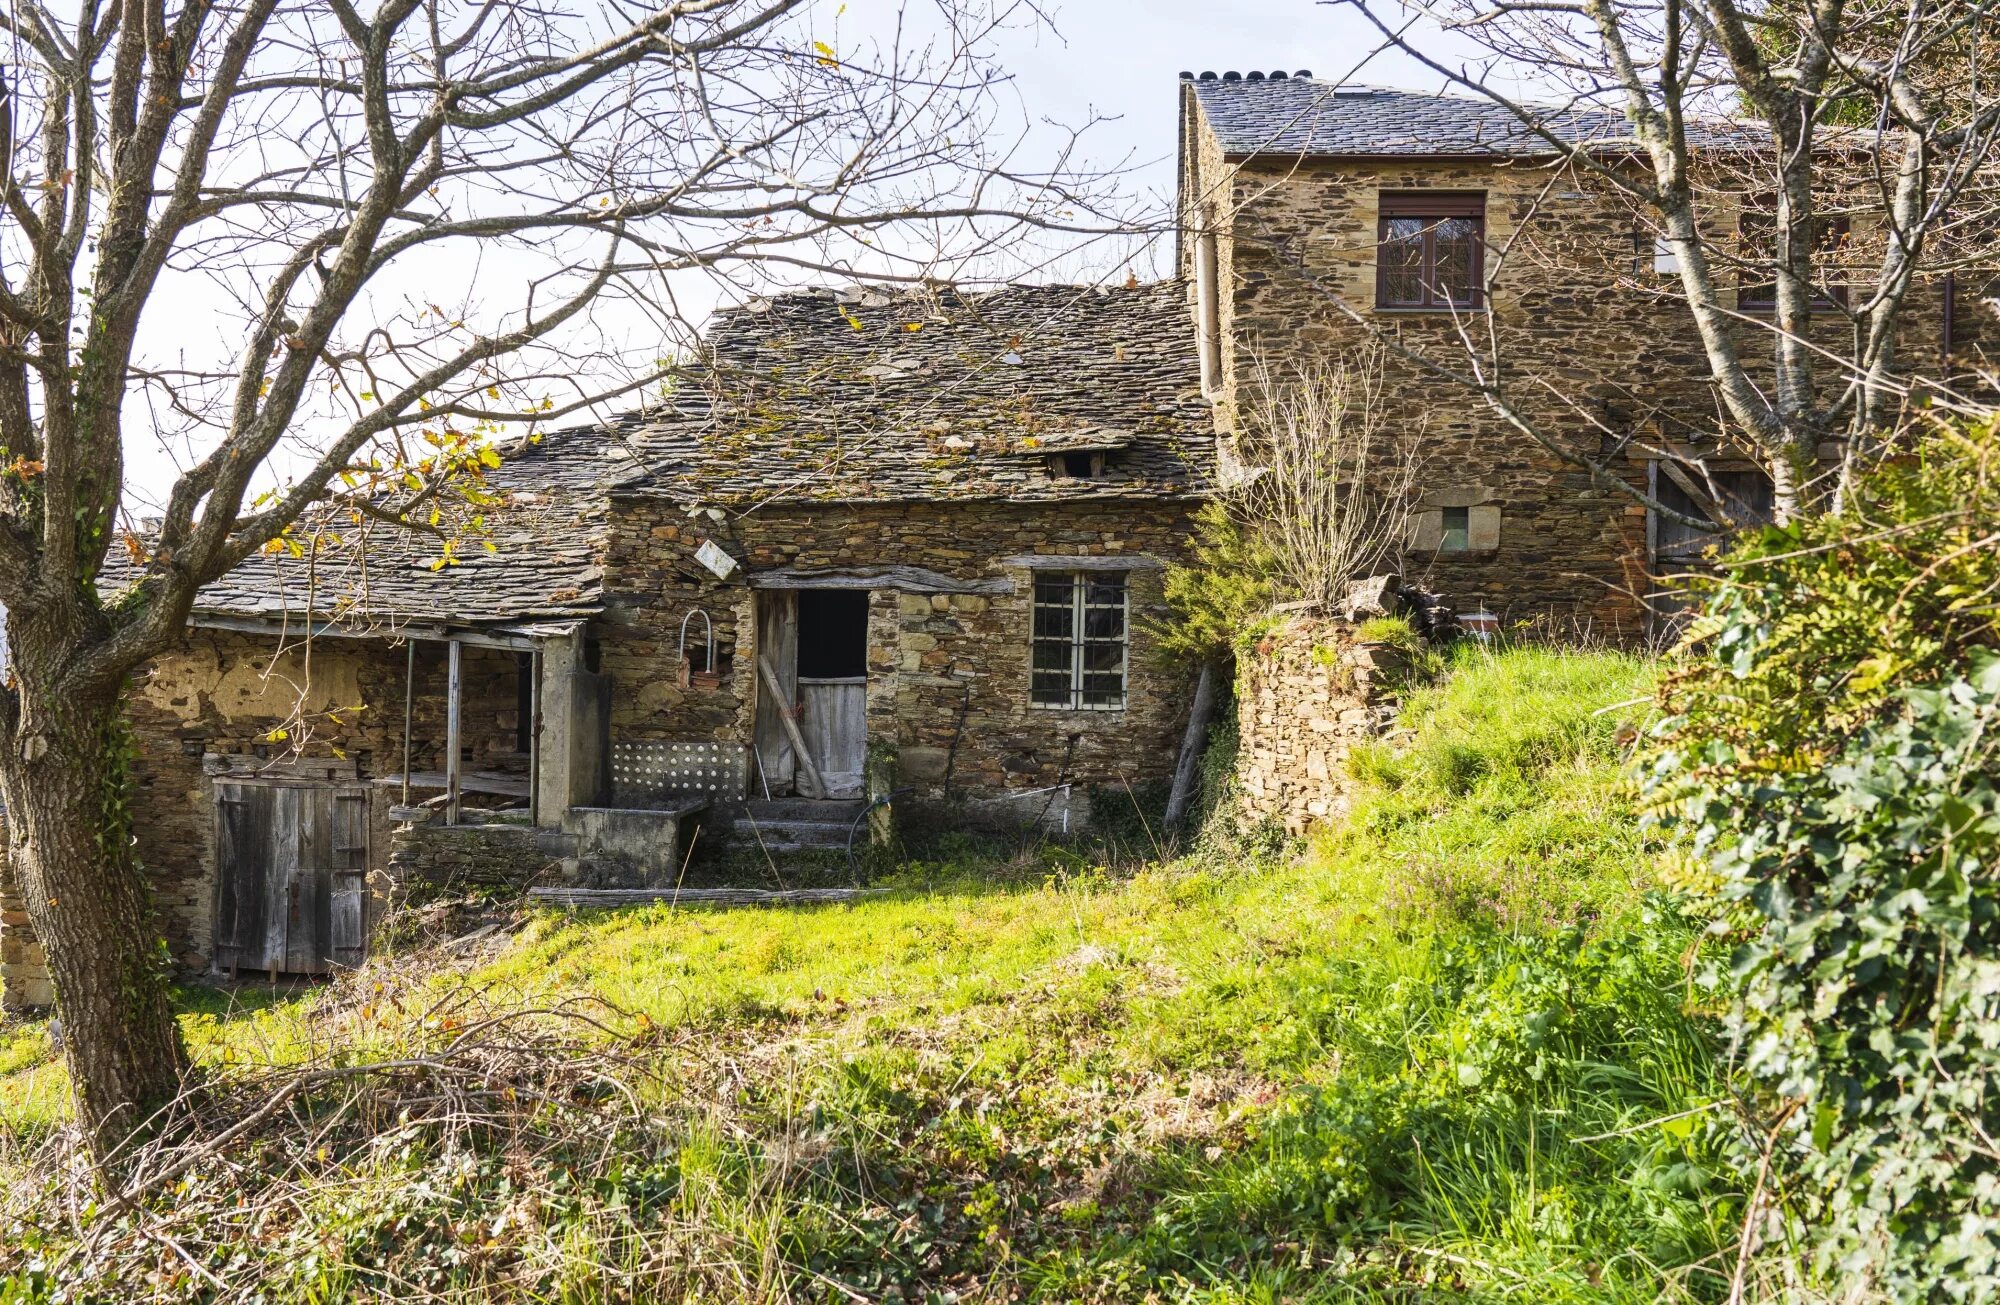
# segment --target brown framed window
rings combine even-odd
[[[1034,707],[1116,711],[1126,706],[1127,646],[1127,578],[1124,572],[1086,571],[1034,573],[1030,702]]]
[[[1738,292],[1738,308],[1747,311],[1773,311],[1776,306],[1777,288],[1774,270],[1766,277],[1760,265],[1774,265],[1777,257],[1776,219],[1771,213],[1745,213],[1739,222],[1739,238],[1745,266]],[[1849,218],[1843,216],[1814,219],[1816,231],[1814,266],[1816,279],[1814,303],[1824,306],[1847,303],[1847,289],[1841,268],[1851,234]]]
[[[1412,192],[1382,194],[1379,199],[1377,270],[1377,306],[1381,308],[1443,310],[1480,308],[1482,296],[1485,195]]]

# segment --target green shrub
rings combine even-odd
[[[1726,558],[1720,575],[1699,585],[1704,611],[1661,690],[1666,710],[1645,783],[1659,825],[1686,840],[1685,887],[1738,945],[1727,973],[1732,1040],[1759,1137],[1767,1137],[1777,1194],[1804,1230],[1818,1275],[1893,1299],[1986,1298],[2000,1266],[2000,896],[2000,654],[1996,654],[2000,443],[1992,425],[1939,431],[1916,455],[1862,478],[1844,514],[1766,530]]]

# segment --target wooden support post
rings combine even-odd
[[[456,639],[449,641],[448,678],[447,732],[445,767],[447,795],[447,824],[458,824],[460,815],[461,763],[461,700],[462,692],[461,645]]]
[[[529,820],[531,826],[540,827],[540,796],[542,709],[542,654],[539,648],[529,657],[530,693],[530,714],[529,729],[530,747],[529,770]]]
[[[795,718],[796,710],[794,704],[783,701],[783,688],[775,670],[767,657],[760,654],[758,658],[759,669],[767,689],[773,696],[778,718],[794,749],[799,766],[810,783],[813,797],[823,799],[828,795],[816,765],[806,745]]]
[[[402,744],[402,778],[400,802],[406,809],[410,804],[410,783],[411,761],[414,669],[416,642],[415,638],[406,638],[406,676]]]
[[[1182,743],[1164,822],[1169,833],[1177,833],[1185,822],[1194,795],[1199,765],[1215,703],[1213,666],[1205,662],[1201,668],[1187,727]]]

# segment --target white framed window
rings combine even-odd
[[[1034,573],[1030,698],[1030,706],[1052,709],[1085,710],[1122,710],[1126,704],[1128,653],[1128,585],[1125,571],[1038,571]]]

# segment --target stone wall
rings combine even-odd
[[[52,1004],[53,994],[43,949],[31,930],[17,880],[8,861],[0,857],[0,1009],[13,1010],[42,1008]]]
[[[1394,717],[1393,676],[1404,667],[1400,652],[1384,645],[1359,643],[1356,624],[1332,619],[1297,619],[1271,633],[1251,652],[1238,657],[1237,700],[1239,738],[1236,778],[1243,810],[1253,821],[1277,823],[1294,836],[1347,813],[1355,786],[1347,768],[1347,756],[1356,744],[1379,737]]]
[[[1609,455],[1616,476],[1643,489],[1654,475],[1650,449],[1668,445],[1730,463],[1733,455],[1713,442],[1718,405],[1692,317],[1676,296],[1678,281],[1652,272],[1651,247],[1635,249],[1633,210],[1601,180],[1533,164],[1469,160],[1225,160],[1189,96],[1184,97],[1182,195],[1193,197],[1185,226],[1217,231],[1223,370],[1218,429],[1253,441],[1255,432],[1238,428],[1261,361],[1281,369],[1301,359],[1355,358],[1377,335],[1464,373],[1468,359],[1454,314],[1374,307],[1379,198],[1384,191],[1483,192],[1489,265],[1499,270],[1487,310],[1463,315],[1482,347],[1496,339],[1512,395],[1541,430],[1593,456]],[[1648,516],[1631,498],[1547,450],[1492,412],[1478,395],[1391,353],[1384,357],[1380,405],[1386,432],[1422,449],[1421,507],[1473,509],[1474,547],[1439,552],[1435,532],[1400,560],[1403,575],[1452,596],[1462,611],[1482,606],[1511,619],[1537,615],[1574,631],[1620,639],[1644,633],[1650,553]],[[1912,290],[1905,354],[1933,367],[1940,349],[1941,287],[1924,283]],[[1961,276],[1954,336],[1961,366],[1982,353],[1992,321]],[[1754,367],[1771,355],[1769,331],[1754,311],[1745,313],[1738,344]],[[1181,250],[1191,313],[1198,302],[1192,240]],[[1845,321],[1831,311],[1816,315],[1816,328],[1836,347]],[[1736,213],[1718,210],[1714,229],[1734,230]],[[1868,235],[1857,225],[1856,251],[1865,256]],[[1339,312],[1344,304],[1364,318],[1359,324]]]
[[[573,835],[516,824],[497,822],[453,825],[410,823],[396,825],[389,837],[388,872],[400,900],[479,892],[509,894],[524,892],[530,885],[555,882],[561,875],[564,862],[577,854],[577,840]]]
[[[600,668],[613,679],[612,735],[616,739],[752,739],[756,707],[754,595],[745,574],[780,567],[814,570],[898,566],[921,568],[1000,592],[916,593],[886,587],[872,590],[868,626],[868,728],[871,747],[887,744],[897,756],[899,780],[932,795],[985,796],[1067,782],[1097,785],[1169,775],[1189,696],[1187,676],[1155,666],[1144,619],[1161,614],[1164,566],[1186,556],[1188,505],[1179,502],[1098,500],[1055,503],[773,504],[721,524],[659,499],[615,502],[605,616],[598,628]],[[1052,711],[1028,702],[1033,556],[1130,560],[1128,703],[1123,711]],[[714,619],[723,678],[719,688],[678,687],[677,632],[686,611],[698,604]],[[743,564],[729,582],[716,581],[692,559],[695,547],[711,536]]]

